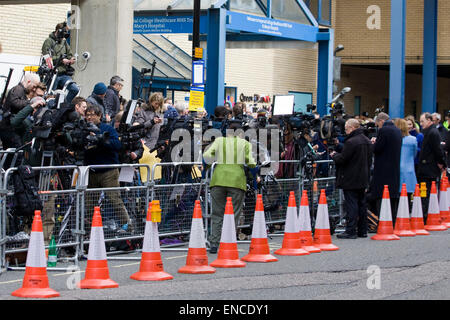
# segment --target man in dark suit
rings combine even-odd
[[[379,217],[380,213],[384,185],[388,185],[390,194],[392,215],[393,222],[395,225],[397,210],[400,194],[400,164],[402,140],[401,132],[394,124],[386,113],[379,113],[375,121],[376,126],[379,128],[377,137],[371,139],[374,146],[374,167],[373,174],[370,186],[369,197],[375,203],[376,213]]]
[[[418,183],[425,182],[427,187],[427,197],[423,199],[423,209],[424,221],[426,222],[428,211],[428,205],[431,186],[432,181],[436,181],[436,186],[439,187],[439,181],[442,171],[446,166],[446,160],[441,144],[441,136],[433,121],[433,116],[428,113],[423,113],[420,118],[420,124],[423,128],[422,133],[424,134],[424,138],[421,151],[419,155],[419,161],[417,169],[417,177]]]
[[[365,136],[358,119],[348,119],[345,124],[345,132],[347,136],[341,153],[332,152],[330,155],[336,164],[337,173],[336,176],[336,188],[343,189],[345,199],[344,206],[346,213],[346,229],[344,233],[336,235],[340,239],[355,239],[358,237],[367,237],[367,214],[366,191],[369,185],[370,177],[370,169],[372,161],[372,142]]]

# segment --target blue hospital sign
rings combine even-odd
[[[318,31],[317,27],[291,22],[250,15],[244,14],[237,12],[227,11],[228,19],[227,28],[232,29],[239,30],[258,34],[262,34],[270,36],[281,37],[291,39],[297,39],[307,41],[316,42],[316,35]]]

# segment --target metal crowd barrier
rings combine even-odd
[[[42,212],[46,244],[48,248],[49,235],[54,234],[58,249],[68,249],[72,250],[66,259],[77,264],[80,258],[86,257],[89,242],[92,212],[95,206],[101,206],[105,240],[107,248],[108,259],[137,260],[141,257],[110,257],[122,251],[109,249],[127,240],[142,240],[144,236],[148,204],[151,200],[159,200],[163,214],[159,229],[161,240],[161,250],[187,250],[186,245],[190,231],[195,200],[201,200],[204,223],[205,238],[207,242],[211,227],[212,203],[210,197],[210,182],[216,163],[211,166],[204,179],[200,178],[202,164],[194,161],[189,163],[157,163],[152,166],[141,164],[102,165],[83,167],[70,166],[38,167],[32,169],[40,174],[40,195],[44,205]],[[286,178],[272,178],[276,172],[263,176],[264,182],[263,198],[269,235],[282,235],[290,192],[294,191],[298,207],[300,205],[301,193],[304,189],[309,191],[311,214],[315,217],[320,189],[326,189],[330,216],[342,216],[340,191],[335,188],[335,170],[333,161],[318,161],[312,181],[302,178],[297,169],[301,170],[299,161],[278,161],[277,163],[294,166],[293,176]],[[0,197],[1,209],[0,216],[1,220],[0,241],[1,266],[11,270],[19,270],[10,265],[15,261],[6,262],[6,256],[13,253],[26,252],[28,248],[28,238],[15,240],[11,227],[12,217],[12,201],[14,194],[11,182],[11,175],[18,168],[10,168],[0,177],[3,181]],[[238,224],[239,240],[245,240],[251,233],[257,192],[246,192],[243,216]],[[95,187],[95,179],[105,179],[98,170],[109,170],[108,178],[121,180],[119,187],[106,188]],[[179,173],[178,180],[167,180],[164,173],[167,169],[170,174]],[[126,215],[131,218],[133,230],[126,230]],[[169,239],[179,237],[177,243],[164,243],[164,239]],[[146,169],[146,179],[141,179],[141,169]],[[88,175],[94,178],[89,185]],[[54,185],[56,181],[60,181],[59,188]],[[63,179],[66,187],[60,188]],[[59,268],[49,268],[49,270],[62,270]]]
[[[282,233],[281,227],[285,222],[288,203],[290,192],[294,191],[297,205],[300,205],[301,193],[301,179],[297,172],[300,167],[299,161],[295,160],[283,160],[279,161],[272,161],[271,163],[281,164],[293,166],[293,176],[286,178],[275,178],[276,172],[271,172],[261,176],[264,180],[262,184],[264,189],[262,193],[265,212],[265,218],[269,231],[269,236],[274,236]],[[246,242],[248,237],[251,235],[256,201],[257,192],[253,188],[253,186],[247,186],[247,191],[245,195],[244,202],[243,212],[237,226],[239,238],[240,242]],[[210,181],[217,163],[213,163],[211,167],[211,171],[208,177]],[[209,201],[210,210],[208,211],[212,212],[212,202]],[[208,225],[211,226],[210,221]]]
[[[94,207],[99,206],[101,209],[105,243],[107,250],[107,255],[117,254],[115,246],[119,246],[127,240],[141,240],[144,235],[148,205],[150,200],[150,166],[145,164],[121,164],[119,165],[94,165],[85,167],[82,176],[81,196],[80,201],[81,223],[81,228],[84,232],[80,245],[82,255],[86,257],[89,242],[91,223]],[[106,188],[97,186],[100,179],[104,183],[106,179],[110,179],[112,183],[119,183],[119,186]],[[141,177],[141,169],[146,168],[146,178],[144,183]],[[112,260],[119,258],[117,257],[107,257]],[[132,226],[128,224],[130,218]]]
[[[316,166],[312,168],[313,172],[313,178],[309,177],[305,177],[301,182],[301,190],[307,190],[311,216],[311,222],[314,227],[314,225],[318,207],[320,193],[323,188],[326,193],[329,217],[335,221],[335,226],[341,226],[343,220],[342,201],[342,191],[336,188],[336,168],[333,160],[322,160],[314,163]],[[312,162],[307,162],[305,166],[311,166]]]
[[[47,249],[52,235],[55,237],[56,246],[61,254],[62,249],[73,248],[72,254],[68,253],[65,258],[67,260],[73,260],[75,265],[78,265],[78,246],[80,242],[80,231],[79,192],[76,182],[73,178],[75,173],[75,177],[79,177],[80,173],[79,168],[75,166],[52,166],[48,167],[33,167],[33,170],[38,173],[40,178],[45,176],[49,184],[44,188],[39,188],[39,195],[42,201],[43,207],[41,214],[43,225],[44,240]],[[32,217],[21,217],[13,212],[14,188],[11,179],[12,175],[18,168],[10,168],[5,172],[1,194],[2,232],[5,237],[2,243],[2,265],[11,270],[21,270],[24,268],[18,266],[17,261],[7,261],[5,256],[27,251],[29,238],[28,234],[31,229]],[[49,268],[49,270],[67,270],[59,268]]]
[[[205,180],[201,180],[201,168],[202,164],[197,162],[185,162],[181,163],[157,163],[152,166],[151,189],[151,200],[159,200],[163,214],[161,222],[159,226],[159,234],[163,237],[168,237],[169,243],[163,243],[161,250],[184,251],[188,248],[173,248],[188,242],[188,236],[190,233],[194,206],[196,200],[200,200],[202,207],[202,214],[204,221],[208,214],[208,206],[206,205],[207,191]],[[161,174],[160,179],[154,178],[159,167]],[[171,173],[172,177],[171,181],[167,181],[166,176],[167,172]],[[205,221],[204,226],[206,236],[207,224]],[[173,238],[169,238],[177,235],[179,239]]]

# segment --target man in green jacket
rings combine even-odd
[[[52,58],[54,66],[57,67],[57,75],[54,86],[53,88],[48,88],[54,90],[59,89],[63,89],[67,81],[72,81],[72,77],[74,73],[74,69],[72,66],[76,61],[76,60],[72,53],[70,46],[66,40],[70,35],[68,27],[66,23],[60,23],[56,25],[55,31],[50,34],[43,44],[42,49],[42,56],[48,55]],[[67,88],[68,92],[66,100],[69,104],[80,90],[76,83],[72,82]]]
[[[247,184],[244,166],[245,164],[250,168],[256,168],[256,163],[252,155],[252,145],[247,141],[239,137],[229,133],[226,137],[222,137],[216,138],[212,144],[205,152],[203,156],[206,163],[210,164],[217,162],[214,168],[212,179],[210,184],[211,190],[212,212],[211,216],[212,224],[211,234],[209,239],[210,243],[210,253],[217,253],[217,249],[219,245],[226,202],[227,197],[231,197],[235,216],[236,227],[242,211]],[[237,129],[235,126],[230,129]]]

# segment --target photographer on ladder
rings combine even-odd
[[[76,61],[76,60],[72,53],[70,46],[66,41],[70,36],[70,32],[66,22],[64,22],[56,25],[55,31],[50,34],[43,44],[42,49],[42,55],[44,56],[48,55],[52,58],[54,66],[57,68],[57,76],[53,86],[50,90],[62,89],[65,85],[67,81],[72,81],[72,77],[75,71],[72,66]],[[70,103],[80,90],[76,83],[72,82],[67,88],[68,92],[66,99],[66,103]]]

